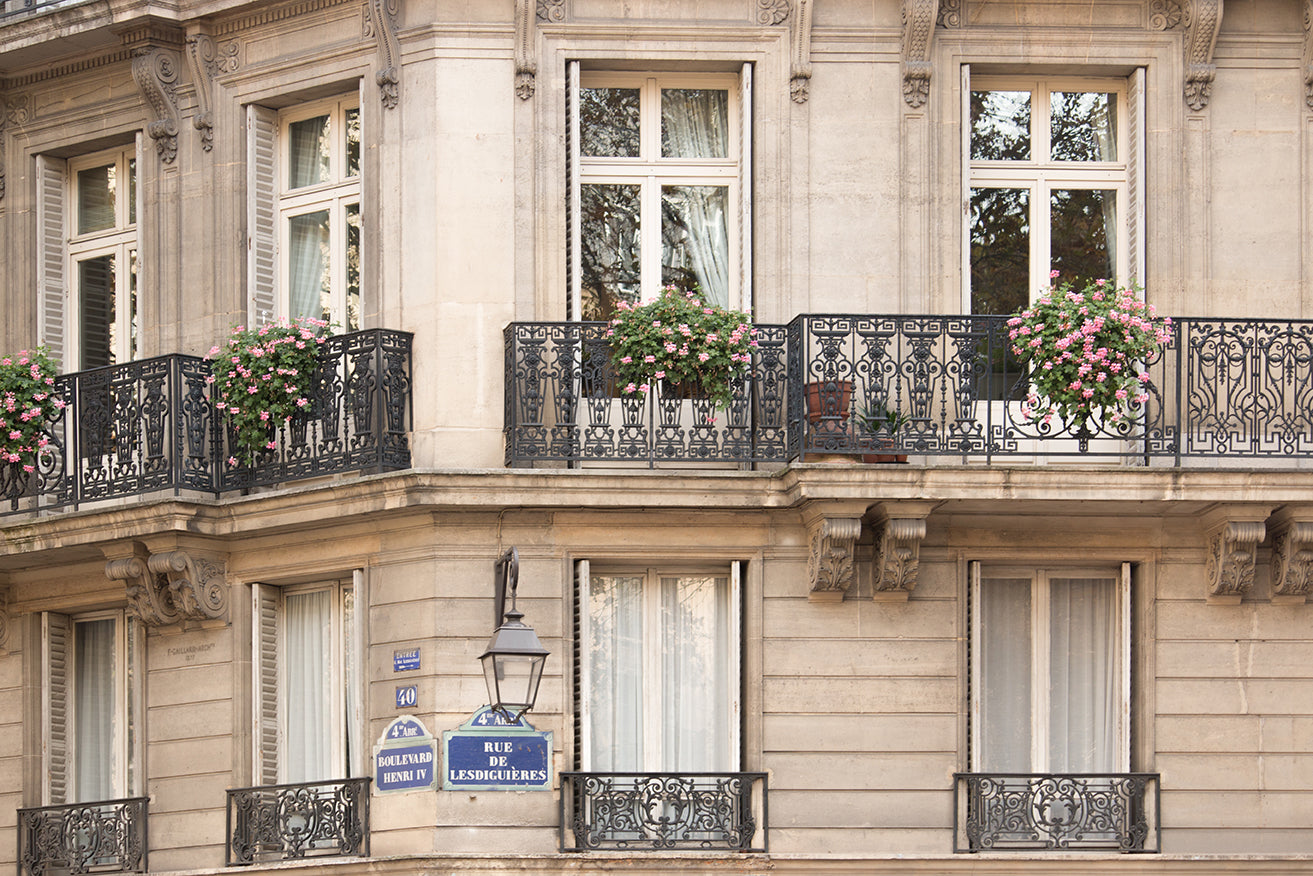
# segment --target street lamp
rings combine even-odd
[[[481,657],[491,708],[513,723],[534,706],[545,661],[549,653],[541,644],[533,629],[520,621],[523,615],[515,606],[518,577],[518,552],[512,547],[494,563],[495,577],[495,620],[498,624],[485,652]],[[510,591],[511,607],[505,611],[506,590]]]

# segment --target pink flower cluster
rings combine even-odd
[[[25,473],[34,473],[39,457],[49,454],[50,437],[45,433],[49,424],[65,406],[65,402],[54,395],[56,367],[45,348],[19,351],[16,356],[0,358],[0,463],[20,466]]]

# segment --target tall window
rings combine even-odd
[[[255,585],[255,641],[258,781],[263,784],[313,782],[346,778],[364,774],[361,759],[362,706],[360,690],[360,644],[355,605],[356,588],[351,580],[281,588]]]
[[[697,287],[715,304],[740,307],[748,304],[748,187],[750,66],[740,74],[584,73],[573,63],[571,96],[572,314],[587,320],[610,319],[620,301],[635,303],[655,297],[663,284]]]
[[[1059,271],[1065,278],[1105,278],[1124,283],[1140,272],[1136,213],[1139,209],[1139,80],[1112,80],[969,77],[964,74],[969,230],[967,305],[973,314],[1010,314],[1025,307],[1050,281],[1050,271]],[[1136,107],[1128,98],[1129,91],[1136,91]]]
[[[710,572],[655,568],[591,573],[586,562],[580,564],[580,669],[581,759],[585,770],[611,772],[648,771],[737,771],[739,760],[739,566]]]
[[[1128,613],[1129,567],[1102,569],[1029,569],[974,565],[973,569],[972,624],[973,769],[980,772],[1126,772],[1129,768],[1129,686]]]
[[[139,336],[136,167],[135,147],[104,152],[70,161],[67,170],[72,208],[68,231],[68,257],[71,292],[71,311],[77,322],[68,336],[70,359],[81,370],[132,360],[137,354]]]

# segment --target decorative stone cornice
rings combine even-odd
[[[1151,0],[1149,7],[1149,29],[1156,31],[1166,31],[1180,26],[1184,17],[1184,12],[1180,0]]]
[[[1313,0],[1303,0],[1303,29],[1304,33],[1302,59],[1305,100],[1307,106],[1313,110]]]
[[[132,556],[108,561],[105,568],[105,575],[111,580],[121,580],[125,582],[127,599],[129,611],[146,625],[155,627],[168,626],[180,623],[183,618],[181,610],[174,602],[166,579],[149,571],[144,549]]]
[[[400,48],[396,33],[401,10],[401,0],[368,0],[367,7],[371,28],[378,45],[380,70],[375,76],[383,106],[388,110],[396,107],[399,97],[400,67]]]
[[[198,620],[216,620],[222,618],[227,609],[227,584],[223,565],[209,560],[193,557],[189,552],[181,550],[152,554],[147,563],[149,570],[154,574],[165,578],[174,603],[186,618]]]
[[[902,26],[902,87],[904,101],[912,108],[921,108],[927,102],[933,66],[930,59],[931,44],[938,15],[938,0],[902,0],[901,6]]]
[[[566,20],[566,0],[537,0],[536,13],[538,21],[558,23]]]
[[[1264,540],[1266,511],[1260,516],[1245,515],[1250,519],[1238,519],[1223,512],[1212,516],[1212,524],[1206,527],[1208,548],[1206,572],[1208,590],[1207,599],[1210,603],[1237,604],[1251,591],[1253,583],[1257,545]]]
[[[155,142],[157,152],[164,164],[170,164],[176,159],[179,114],[177,104],[177,87],[179,59],[176,52],[171,49],[147,45],[132,48],[132,68],[134,77],[155,118],[146,124],[146,132]]]
[[[798,103],[804,103],[808,99],[811,74],[810,48],[812,29],[812,8],[813,0],[794,0],[794,13],[790,19],[792,55],[790,86],[791,98]]]
[[[781,24],[789,18],[790,10],[790,0],[756,0],[757,6],[756,18],[758,23],[762,25],[772,26]]]
[[[200,132],[203,149],[208,152],[213,149],[213,129],[214,121],[212,105],[213,78],[219,73],[233,72],[239,65],[238,54],[240,45],[235,41],[230,41],[218,46],[210,34],[199,30],[186,37],[187,56],[198,99],[198,109],[192,125]]]
[[[854,562],[855,544],[861,532],[862,521],[860,517],[822,517],[811,527],[808,572],[810,587],[809,599],[813,601],[842,601],[854,580]]]
[[[1216,70],[1213,57],[1222,17],[1222,0],[1187,0],[1184,19],[1186,29],[1185,48],[1185,71],[1184,94],[1187,104],[1196,112],[1201,111],[1208,105]]]
[[[962,0],[940,0],[936,25],[947,28],[959,28],[963,25],[962,12]]]
[[[1303,603],[1307,601],[1313,586],[1313,513],[1297,517],[1290,513],[1276,515],[1271,526],[1272,551],[1271,562],[1271,585],[1273,602],[1284,603]]]

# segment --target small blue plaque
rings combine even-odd
[[[417,647],[412,649],[400,650],[394,650],[394,672],[399,672],[416,670],[420,669],[420,649]]]
[[[398,709],[415,707],[417,703],[417,685],[410,685],[406,686],[397,686],[395,690],[395,705]]]

